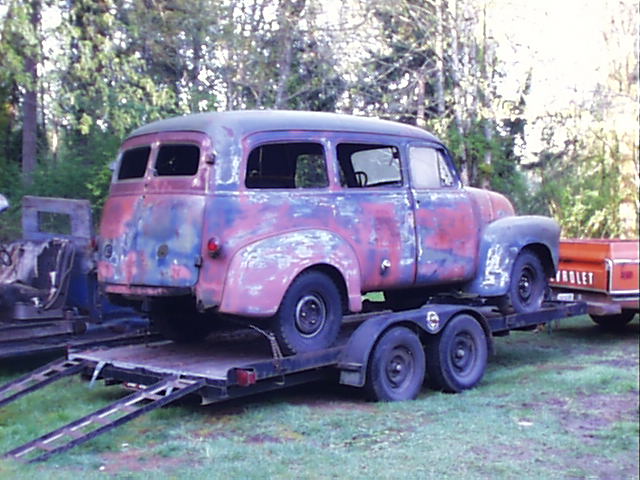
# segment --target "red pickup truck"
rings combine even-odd
[[[588,303],[589,313],[594,322],[608,328],[618,328],[629,323],[640,310],[639,265],[639,240],[591,239],[567,239],[560,242],[560,262],[555,278],[550,282],[557,298],[568,300],[583,300]]]

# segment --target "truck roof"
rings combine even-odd
[[[130,134],[129,138],[146,134],[168,131],[194,131],[206,133],[210,138],[215,139],[218,135],[233,136],[241,138],[249,134],[262,131],[342,131],[404,136],[425,140],[431,142],[441,143],[438,138],[426,131],[417,127],[400,123],[380,119],[333,113],[319,112],[273,110],[247,110],[240,111],[210,112],[186,115],[153,122],[136,129]]]

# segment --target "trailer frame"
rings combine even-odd
[[[588,312],[586,302],[548,302],[536,313],[503,315],[482,304],[456,303],[439,303],[435,301],[418,309],[398,312],[378,311],[346,317],[337,345],[319,351],[283,357],[267,332],[257,328],[240,329],[231,334],[212,335],[207,341],[196,345],[182,345],[166,340],[120,345],[69,352],[66,359],[53,362],[0,387],[0,407],[61,378],[78,374],[93,381],[102,380],[108,385],[122,385],[134,393],[67,425],[6,452],[4,457],[30,462],[44,460],[55,454],[72,448],[154,409],[167,405],[187,395],[198,395],[204,405],[324,379],[335,380],[342,384],[364,388],[370,398],[383,401],[412,399],[419,393],[426,375],[442,390],[455,392],[474,387],[481,379],[486,366],[487,354],[493,347],[493,337],[508,334],[511,330],[528,329]],[[477,357],[472,369],[465,363],[469,358],[454,356],[466,350]],[[454,350],[448,345],[451,338],[455,339]],[[430,360],[425,368],[425,354]]]

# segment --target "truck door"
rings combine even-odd
[[[336,149],[341,189],[336,198],[336,218],[339,230],[351,243],[359,259],[363,290],[367,291],[389,287],[395,288],[412,285],[415,273],[415,237],[408,182],[402,175],[399,147],[379,136],[367,138],[363,135],[338,141]]]
[[[479,232],[479,221],[474,214],[471,199],[461,184],[446,152],[442,147],[435,145],[411,145],[408,152],[412,191],[415,208],[415,229],[417,248],[416,286],[423,286],[461,282],[472,278],[475,272]]]

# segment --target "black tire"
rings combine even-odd
[[[331,346],[337,338],[342,323],[342,304],[340,292],[331,278],[319,271],[308,271],[301,274],[294,280],[285,294],[278,311],[271,321],[271,327],[283,352],[288,355],[319,350]]]
[[[416,290],[396,290],[392,291],[385,291],[384,293],[386,306],[394,311],[399,311],[415,309],[422,307],[426,303],[426,299],[425,295]]]
[[[487,339],[484,330],[477,320],[470,315],[460,314],[449,321],[442,332],[431,338],[427,346],[427,369],[430,382],[435,388],[446,392],[455,393],[472,388],[482,379],[486,368],[488,353]]]
[[[215,319],[209,317],[196,311],[191,304],[192,302],[186,301],[180,298],[164,298],[160,299],[155,299],[150,302],[149,318],[153,327],[164,337],[177,343],[192,343],[204,340],[212,330],[215,324]]]
[[[376,401],[401,401],[414,399],[420,392],[425,376],[425,356],[423,347],[417,335],[406,327],[394,327],[383,334],[374,347],[370,355],[365,386],[367,397]]]
[[[548,286],[548,280],[541,262],[537,255],[530,251],[525,250],[520,252],[515,261],[512,270],[507,295],[498,299],[498,306],[502,313],[509,313],[512,309],[517,313],[527,313],[536,311],[541,308]]]
[[[637,311],[631,310],[623,310],[620,314],[604,315],[590,315],[591,319],[600,327],[607,330],[614,330],[612,331],[623,329],[628,323],[632,321]]]

